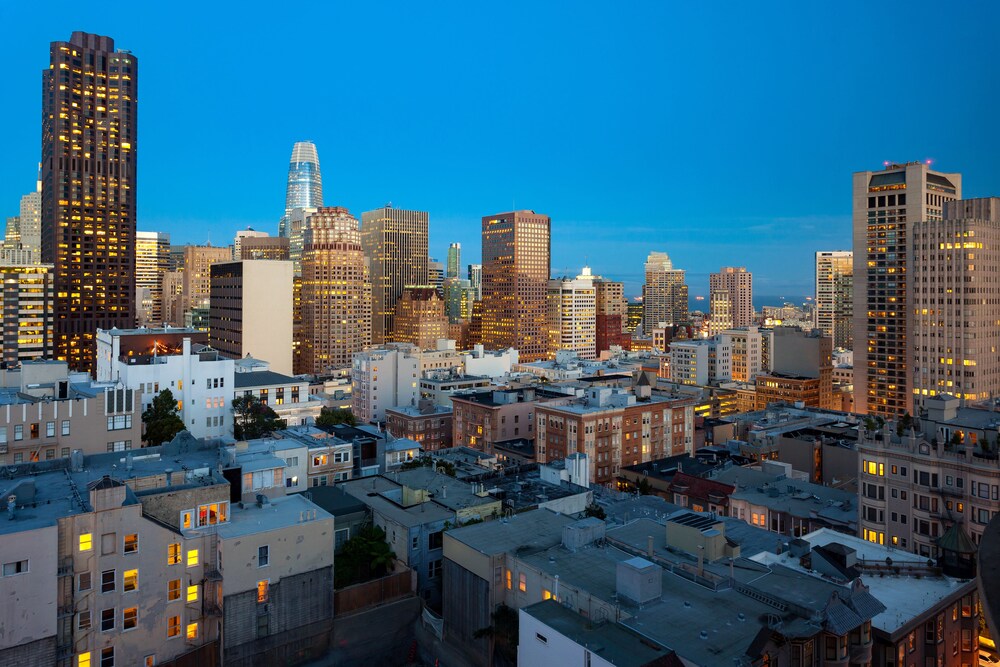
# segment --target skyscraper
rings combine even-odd
[[[816,255],[816,301],[815,320],[816,326],[833,339],[833,347],[838,348],[852,349],[853,343],[853,253],[849,251],[818,251]]]
[[[163,292],[164,277],[169,268],[170,258],[170,236],[164,232],[152,232],[136,231],[136,259],[135,282],[136,298],[138,303],[137,322],[138,326],[160,326],[164,325]]]
[[[710,274],[710,293],[725,290],[730,295],[725,309],[733,321],[729,328],[749,326],[754,323],[754,316],[752,274],[743,267],[723,267],[719,272]],[[710,310],[710,318],[715,319],[716,314],[715,310]],[[717,300],[720,305],[724,304],[724,300]],[[723,313],[718,314],[724,319]]]
[[[112,38],[74,31],[69,42],[53,42],[50,47],[50,67],[43,72],[42,127],[42,260],[55,266],[55,350],[58,357],[67,360],[73,369],[93,371],[96,329],[127,328],[134,326],[136,310],[134,293],[138,76],[138,59],[128,51],[116,51]]]
[[[596,303],[596,315],[595,319],[596,335],[596,351],[598,355],[612,346],[620,346],[624,349],[630,348],[630,336],[624,331],[627,323],[626,312],[628,303],[624,296],[624,283],[604,279],[598,276],[594,280]]]
[[[302,263],[301,310],[302,321],[297,373],[324,374],[348,367],[352,364],[352,355],[371,343],[372,305],[372,291],[357,221],[346,208],[325,206],[310,216],[307,223]],[[420,255],[426,257],[426,250]]]
[[[449,324],[445,311],[445,302],[433,286],[407,286],[396,305],[393,335],[393,342],[410,343],[421,349],[435,349],[438,340],[448,338]]]
[[[0,288],[3,319],[2,336],[2,361],[11,364],[38,358],[51,358],[53,338],[54,277],[51,265],[36,265],[27,266],[0,265]]]
[[[186,326],[189,319],[196,321],[204,320],[206,329],[209,312],[211,289],[211,265],[220,262],[226,262],[231,260],[231,250],[227,247],[199,246],[185,246],[184,261],[184,269],[182,273],[183,289],[181,307],[181,313]]]
[[[550,217],[527,210],[522,210],[483,217],[482,222],[482,253],[483,265],[481,323],[481,341],[487,349],[517,348],[520,361],[527,362],[545,359],[548,352],[547,311],[547,297],[550,268]]]
[[[476,291],[476,300],[482,300],[482,264],[468,264],[468,279],[471,285]]]
[[[19,219],[20,239],[23,248],[31,252],[35,262],[41,261],[41,218],[42,214],[41,193],[41,182],[40,177],[36,182],[36,191],[23,195],[20,201]]]
[[[912,410],[913,377],[910,371],[910,306],[907,293],[907,277],[912,266],[909,260],[910,228],[916,222],[942,220],[943,203],[961,198],[961,174],[932,171],[926,163],[912,162],[905,164],[890,164],[880,171],[856,172],[853,177],[854,347],[855,411],[885,417],[893,417]]]
[[[285,237],[290,235],[289,224],[292,210],[296,208],[307,208],[314,209],[323,206],[323,197],[322,180],[318,155],[316,147],[311,141],[303,141],[294,143],[290,161],[286,191],[285,213],[279,224],[279,236]]]
[[[583,267],[582,273],[575,278],[553,279],[549,281],[549,313],[550,353],[554,358],[556,350],[572,350],[580,359],[593,359],[597,358],[596,343],[596,293],[594,285],[594,278],[589,267]]]
[[[671,260],[667,253],[653,251],[648,257],[645,266],[645,283],[643,287],[643,334],[648,337],[654,329],[663,325],[672,326],[688,321],[688,289],[685,283],[685,271],[674,268]]]
[[[372,315],[371,344],[379,345],[392,340],[393,319],[396,304],[406,285],[428,285],[428,212],[402,210],[388,206],[362,213],[361,232],[362,247],[370,265],[372,293]]]
[[[1000,198],[982,198],[948,202],[943,206],[943,220],[917,221],[911,225],[910,255],[914,261],[907,277],[912,329],[910,339],[914,401],[921,407],[927,399],[942,394],[950,394],[970,402],[1000,396],[1000,302],[996,274],[1000,265]]]
[[[444,278],[458,278],[461,264],[461,247],[460,243],[452,243],[449,247],[447,255],[447,259]]]

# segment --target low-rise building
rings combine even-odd
[[[452,441],[452,406],[439,406],[429,399],[421,399],[417,406],[400,406],[386,409],[386,429],[395,436],[412,440],[418,443],[423,450],[429,452],[451,447]]]
[[[288,427],[312,425],[323,409],[322,399],[311,394],[309,380],[299,377],[292,377],[271,371],[256,360],[243,359],[236,362],[233,380],[233,398],[252,397],[271,408]],[[248,364],[249,360],[257,363]]]
[[[469,392],[452,395],[453,417],[453,431],[452,442],[454,446],[467,446],[491,453],[492,443],[519,437],[533,439],[535,434],[535,412],[538,406],[548,402],[569,400],[568,395],[538,387],[525,387]]]
[[[436,405],[442,407],[452,407],[451,398],[454,394],[477,390],[483,390],[493,386],[493,382],[489,377],[481,376],[466,375],[450,371],[432,371],[425,374],[418,382],[420,399],[429,399]]]

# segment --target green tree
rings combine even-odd
[[[357,423],[356,418],[349,409],[335,408],[329,408],[323,407],[320,415],[316,418],[315,423],[317,427],[330,427],[340,424],[346,424],[354,427]]]
[[[606,520],[606,512],[601,506],[596,503],[592,503],[586,507],[585,512],[585,517],[595,517],[602,520]]]
[[[145,430],[144,441],[148,446],[155,446],[171,440],[181,431],[185,429],[185,425],[179,415],[179,409],[175,398],[169,389],[165,389],[154,397],[150,405],[143,411],[142,418]]]
[[[286,420],[279,419],[274,410],[253,395],[234,398],[232,405],[235,417],[234,422],[234,436],[239,440],[249,440],[262,438],[286,427]]]
[[[386,533],[379,527],[365,526],[353,537],[346,541],[337,557],[337,566],[335,570],[335,587],[340,588],[383,576],[392,570],[397,556],[391,549],[385,539]]]

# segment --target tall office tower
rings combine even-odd
[[[36,263],[41,257],[41,222],[42,210],[41,179],[36,181],[36,191],[21,196],[19,213],[20,231],[20,239],[23,248],[29,250],[35,258]]]
[[[289,240],[289,256],[293,264],[295,276],[301,275],[301,260],[303,252],[305,234],[309,217],[319,209],[313,207],[299,207],[292,210],[287,217],[286,235]]]
[[[681,324],[688,320],[688,289],[685,283],[685,270],[675,269],[667,253],[659,252],[651,252],[645,265],[645,283],[643,287],[643,334],[648,337],[653,330],[664,325],[669,326]]]
[[[642,302],[627,302],[626,307],[626,312],[625,333],[631,335],[635,334],[642,324],[645,310]]]
[[[243,239],[241,243],[241,258],[247,260],[290,260],[290,239],[285,237],[248,237]]]
[[[854,294],[853,279],[853,251],[818,251],[816,255],[816,288],[815,326],[831,337],[835,348],[852,349],[853,305]]]
[[[728,289],[711,289],[709,297],[710,305],[710,315],[708,323],[708,332],[711,337],[725,330],[733,328],[733,308],[732,295]]]
[[[426,285],[420,286],[407,286],[396,305],[393,334],[393,342],[410,343],[421,349],[435,349],[439,339],[448,339],[449,322],[445,312],[445,303],[435,287]]]
[[[471,320],[473,304],[476,300],[476,290],[471,285],[470,281],[457,278],[446,278],[443,287],[446,311],[450,323],[455,324]]]
[[[20,220],[20,216],[10,216],[6,218],[6,224],[3,245],[3,250],[13,250],[21,248],[21,241]]]
[[[476,300],[482,300],[482,264],[469,264],[467,269],[468,273],[468,280],[470,281],[471,285],[476,291]]]
[[[979,198],[944,203],[942,219],[913,222],[911,229],[909,251],[913,262],[907,275],[908,293],[910,299],[913,394],[916,407],[922,407],[927,398],[947,393],[970,402],[1000,396],[1000,326],[1000,291],[996,276],[1000,266],[1000,198]]]
[[[624,297],[624,283],[604,279],[598,276],[594,278],[596,316],[595,317],[596,339],[596,351],[598,355],[614,346],[619,346],[625,349],[629,348],[630,336],[625,333],[627,301]]]
[[[246,230],[238,230],[235,235],[233,249],[233,259],[237,261],[244,259],[242,255],[242,250],[244,239],[251,238],[264,238],[269,237],[269,233],[262,231],[258,231],[248,227]]]
[[[169,268],[170,258],[170,235],[163,232],[152,232],[136,231],[136,258],[135,281],[136,298],[138,303],[137,324],[141,326],[162,326],[165,320],[163,310],[164,294],[163,289],[164,277]]]
[[[519,359],[523,362],[543,360],[548,355],[547,297],[550,268],[550,217],[527,210],[522,210],[482,217],[482,291],[481,342],[488,349],[504,349],[512,347],[519,351]]]
[[[723,267],[719,272],[710,274],[710,291],[726,290],[729,294],[728,310],[730,310],[732,319],[732,327],[751,326],[754,322],[754,316],[752,274],[743,267]],[[710,311],[710,316],[714,317],[715,313]],[[720,301],[720,305],[724,302]]]
[[[396,304],[406,285],[428,285],[428,212],[398,209],[388,206],[362,213],[361,232],[361,241],[365,256],[369,260],[372,290],[372,313],[371,344],[379,345],[392,340],[393,320]]]
[[[97,329],[132,328],[135,320],[134,268],[135,264],[138,61],[129,51],[115,51],[112,38],[74,31],[69,42],[53,42],[50,47],[50,67],[43,72],[42,129],[42,262],[54,264],[56,296],[55,309],[55,354],[78,370],[93,371]]]
[[[596,359],[596,291],[594,285],[594,278],[589,267],[583,267],[582,273],[574,279],[566,278],[550,280],[548,290],[550,346],[550,356],[554,357],[557,350],[572,350],[580,359]]]
[[[181,311],[185,319],[193,312],[197,320],[201,315],[207,315],[210,303],[211,285],[211,267],[214,263],[231,261],[231,251],[228,247],[196,246],[185,246],[184,261],[184,269],[182,273],[183,289]]]
[[[353,354],[371,343],[372,315],[372,290],[357,221],[346,208],[325,206],[309,217],[302,261],[300,367],[295,373],[326,374],[351,366]]]
[[[924,163],[912,162],[905,164],[891,164],[881,171],[856,172],[853,176],[854,316],[854,366],[855,408],[857,412],[886,417],[896,416],[912,409],[913,376],[909,367],[910,343],[910,306],[907,293],[907,275],[912,267],[907,252],[910,244],[909,229],[914,222],[941,221],[944,202],[961,199],[961,174],[936,172]]]
[[[461,264],[461,247],[460,243],[451,243],[447,253],[447,260],[444,278],[458,278]]]
[[[184,327],[184,281],[184,271],[169,271],[164,274],[163,281],[162,306],[162,319],[165,324],[172,326]]]
[[[184,258],[186,246],[179,246],[171,245],[169,256],[169,271],[182,271],[184,267]]]
[[[51,358],[53,352],[54,302],[54,277],[52,265],[37,264],[29,266],[0,265],[0,288],[2,292],[3,326],[2,332],[3,350],[2,362],[12,364],[38,358]]]
[[[291,261],[243,260],[216,263],[211,266],[211,288],[209,326],[209,341],[212,347],[230,357],[240,359],[248,355],[269,362],[271,371],[286,375],[293,374],[293,267]]]
[[[323,193],[319,159],[317,149],[311,141],[304,141],[294,143],[290,161],[286,191],[285,214],[279,222],[279,236],[286,237],[291,236],[289,227],[292,211],[297,208],[304,208],[315,209],[323,206]]]
[[[435,288],[439,293],[443,292],[443,286],[445,278],[445,265],[437,261],[433,258],[428,258],[428,270],[427,283]]]

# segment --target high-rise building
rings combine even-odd
[[[445,278],[455,278],[459,277],[461,262],[461,247],[460,243],[451,243],[448,249],[445,273]]]
[[[36,191],[23,195],[20,201],[19,220],[20,241],[23,248],[33,253],[36,263],[41,257],[41,225],[42,207],[41,180],[37,180],[36,185]]]
[[[246,260],[281,260],[286,261],[290,260],[290,240],[286,237],[249,237],[242,239],[240,256]]]
[[[301,261],[308,218],[318,210],[316,207],[296,207],[286,217],[287,223],[285,231],[289,240],[289,256],[293,264],[295,276],[301,275]]]
[[[914,401],[917,406],[923,406],[927,399],[942,394],[949,394],[967,401],[976,401],[1000,396],[1000,326],[1000,288],[997,284],[996,272],[1000,266],[1000,198],[978,198],[944,203],[942,219],[915,221],[911,226],[909,254],[914,259],[907,276],[911,318],[910,345]]]
[[[245,260],[230,262],[217,262],[210,267],[211,289],[209,327],[209,343],[217,350],[236,360],[249,356],[269,362],[271,371],[286,375],[293,374],[293,267],[290,261]]]
[[[349,367],[352,362],[352,355],[371,343],[372,313],[372,289],[357,220],[345,207],[323,207],[309,217],[306,229],[302,265],[301,309],[302,316],[299,364],[296,373],[325,374]]]
[[[630,335],[625,332],[627,321],[626,313],[628,304],[624,296],[624,283],[604,279],[598,276],[594,279],[596,315],[595,319],[596,335],[596,351],[598,355],[614,346],[619,346],[627,350],[630,345]]]
[[[917,222],[942,220],[943,203],[961,198],[961,174],[932,171],[926,163],[912,162],[905,164],[890,164],[880,171],[856,172],[853,177],[854,338],[855,409],[859,412],[888,418],[912,410],[913,375],[910,368],[910,306],[907,293],[907,276],[912,268],[907,251],[910,245],[909,226]]]
[[[688,319],[688,288],[685,282],[685,270],[675,269],[669,256],[662,252],[651,252],[645,265],[645,283],[643,287],[643,334],[648,337],[653,329],[685,323]]]
[[[853,325],[853,251],[818,251],[816,255],[816,293],[815,326],[833,339],[833,347],[838,348],[853,349],[852,329]]]
[[[5,234],[3,242],[3,250],[13,250],[21,248],[21,241],[20,220],[20,216],[10,216],[6,218]]]
[[[136,298],[138,303],[137,326],[162,326],[164,322],[163,304],[164,298],[163,289],[164,277],[169,268],[170,242],[169,234],[162,232],[152,232],[136,231],[136,258],[135,281]]]
[[[233,249],[233,259],[237,261],[243,259],[242,250],[244,240],[248,238],[262,238],[269,237],[269,233],[262,231],[258,231],[248,227],[246,230],[238,230],[235,235]]]
[[[135,320],[134,271],[135,267],[137,118],[138,61],[130,51],[116,51],[112,38],[75,31],[68,42],[52,42],[50,49],[50,67],[43,71],[42,128],[42,262],[54,264],[56,297],[55,308],[55,348],[57,357],[67,360],[73,369],[91,371],[94,367],[96,329],[131,328]]]
[[[732,295],[728,289],[711,289],[709,297],[710,307],[710,315],[708,323],[708,332],[710,336],[734,327]]]
[[[165,324],[172,326],[184,326],[184,272],[177,270],[166,271],[163,277],[162,308],[162,318]]]
[[[428,271],[427,284],[431,285],[440,292],[443,291],[443,287],[445,278],[445,265],[431,257],[428,257]]]
[[[443,287],[446,311],[450,323],[455,324],[469,321],[472,316],[473,304],[476,300],[476,291],[469,281],[457,278],[446,278]]]
[[[2,265],[0,269],[3,315],[3,327],[2,331],[3,349],[2,362],[12,364],[38,358],[51,358],[53,350],[54,302],[54,282],[53,267],[48,265],[14,266]]]
[[[290,237],[290,221],[292,211],[297,208],[305,208],[314,209],[323,206],[323,197],[322,180],[318,155],[316,147],[311,141],[304,141],[294,143],[290,161],[286,191],[285,213],[279,224],[279,236]]]
[[[396,305],[393,333],[393,342],[413,344],[422,350],[435,348],[438,340],[448,338],[449,322],[445,312],[445,303],[434,286],[407,286]]]
[[[199,246],[187,245],[185,249],[182,277],[183,283],[181,312],[186,321],[180,324],[190,326],[186,319],[194,312],[196,321],[202,315],[207,315],[210,303],[211,285],[211,267],[214,263],[231,261],[231,250],[227,247]]]
[[[171,245],[169,256],[169,271],[182,271],[184,267],[184,258],[186,246],[182,245]]]
[[[553,279],[549,281],[549,292],[548,296],[549,308],[550,355],[554,357],[557,350],[572,350],[579,359],[596,359],[596,291],[594,285],[594,278],[589,267],[583,267],[582,273],[574,279],[569,278]]]
[[[361,241],[365,256],[369,260],[372,290],[372,320],[371,343],[377,345],[392,340],[393,320],[396,304],[406,285],[428,285],[428,212],[398,209],[388,206],[362,213],[361,232]]]
[[[469,264],[467,269],[468,273],[468,280],[470,281],[471,285],[476,291],[476,300],[482,300],[482,264]]]
[[[528,362],[546,359],[548,352],[547,315],[547,296],[550,271],[550,217],[527,210],[522,210],[483,217],[482,222],[482,253],[483,267],[482,290],[481,342],[488,349],[503,349],[512,347],[518,350],[520,362]]]
[[[725,308],[730,312],[732,320],[732,327],[740,327],[749,326],[754,323],[754,316],[752,274],[743,267],[723,267],[719,272],[710,274],[710,293],[725,290],[729,295],[728,303]],[[714,319],[716,313],[710,310],[710,317]],[[725,301],[721,300],[717,302],[722,305]]]

